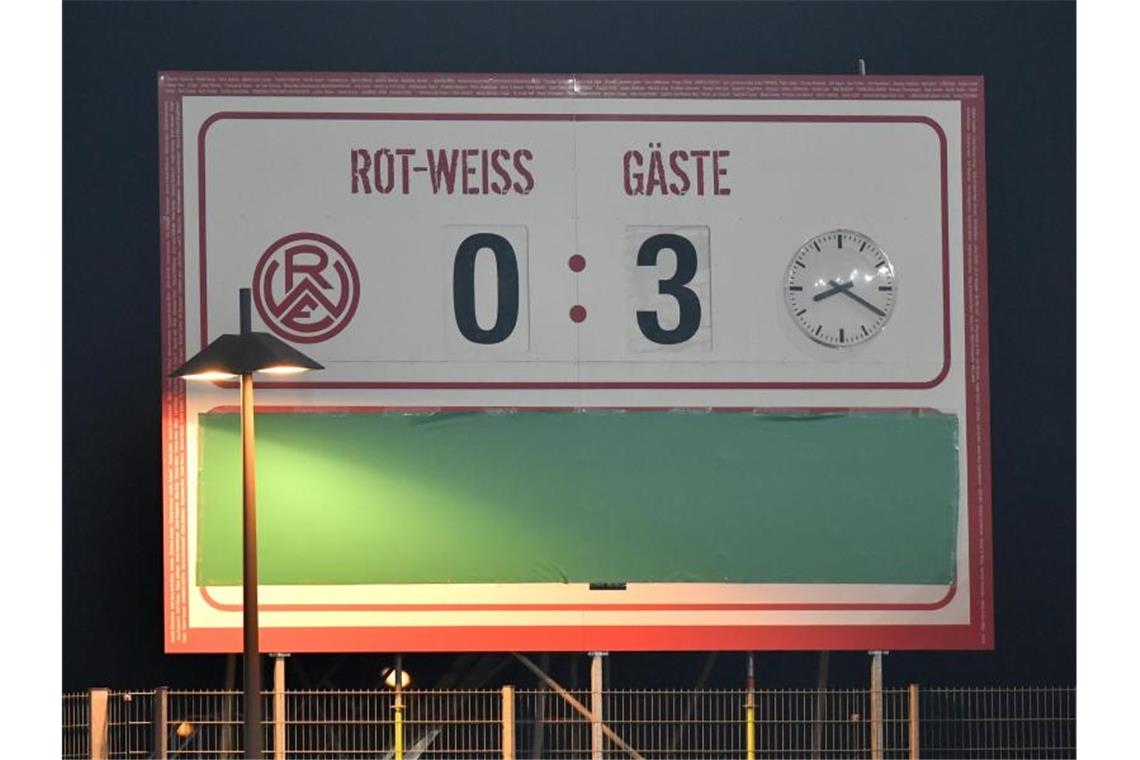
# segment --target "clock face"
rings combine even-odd
[[[893,312],[897,296],[894,270],[887,256],[873,240],[860,232],[841,229],[823,233],[807,241],[794,255],[788,267],[784,285],[784,297],[794,321],[813,340],[828,347],[841,348],[861,344],[879,334]]]

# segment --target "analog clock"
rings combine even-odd
[[[890,318],[897,300],[895,272],[887,256],[873,239],[860,232],[841,228],[815,236],[798,249],[788,267],[784,284],[785,300],[794,321],[809,338],[823,345],[834,348],[849,347],[868,341],[879,333]]]

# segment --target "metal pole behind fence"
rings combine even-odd
[[[919,688],[918,684],[910,684],[908,690],[909,701],[908,708],[909,742],[909,760],[919,760],[920,754],[919,722],[920,718],[919,711]]]
[[[404,760],[404,737],[403,724],[404,716],[402,655],[397,655],[395,659],[394,714],[394,760]]]
[[[88,728],[89,732],[89,760],[106,760],[108,756],[108,713],[109,688],[92,688],[88,690],[89,718]]]
[[[531,748],[531,758],[539,759],[543,757],[546,728],[545,724],[547,711],[547,685],[540,677],[538,689],[539,690],[534,700],[534,715]],[[544,674],[550,670],[550,653],[541,653],[539,660],[539,669]]]
[[[754,760],[756,744],[755,739],[755,689],[754,666],[754,657],[752,652],[748,652],[747,657],[746,688],[746,701],[745,705],[746,719],[746,760]]]
[[[591,666],[591,760],[603,760],[604,755],[603,712],[602,703],[603,681],[603,658],[607,653],[593,652],[589,654],[592,658]]]
[[[504,685],[501,691],[502,704],[501,711],[501,748],[503,760],[513,760],[515,756],[515,707],[514,686]]]
[[[279,653],[274,653],[274,671],[273,712],[274,739],[273,743],[275,760],[286,760],[286,704],[285,693],[286,689],[285,672],[285,659],[290,655]]]
[[[830,651],[820,651],[818,659],[816,695],[812,731],[812,760],[819,760],[823,755],[823,740],[827,706],[827,691],[829,683],[829,669]]]
[[[233,749],[235,741],[234,693],[236,689],[236,655],[231,653],[226,655],[224,682],[224,693],[222,697],[222,703],[219,757],[224,758],[230,758],[234,754]]]
[[[883,760],[883,715],[882,692],[882,651],[871,651],[871,671],[870,698],[871,760]]]
[[[167,728],[168,714],[168,687],[157,687],[153,696],[152,725],[152,757],[156,760],[165,760],[168,756],[168,732]]]

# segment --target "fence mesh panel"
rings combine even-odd
[[[502,698],[498,690],[480,690],[476,691],[410,691],[404,693],[405,711],[404,723],[406,756],[413,752],[422,757],[443,758],[480,758],[501,756]]]
[[[519,689],[515,695],[515,735],[516,757],[521,758],[590,758],[591,724],[562,697],[550,689],[542,688],[537,689]],[[573,690],[568,692],[572,698],[589,710],[590,704],[590,691]]]
[[[312,690],[288,692],[285,696],[286,722],[286,756],[292,758],[324,758],[372,756],[382,757],[394,747],[394,701],[391,691],[346,691]]]
[[[87,693],[65,693],[62,697],[62,734],[61,759],[66,760],[81,760],[89,757],[89,698]]]
[[[912,693],[909,689],[885,689],[881,694],[882,716],[881,757],[888,760],[913,756],[981,760],[1074,758],[1076,754],[1076,688],[922,688]],[[505,737],[513,738],[514,758],[592,759],[594,701],[590,690],[565,692],[578,706],[551,688],[530,688],[511,691],[509,705],[500,690],[405,690],[399,698],[403,758],[503,758]],[[654,760],[711,760],[746,757],[747,693],[743,690],[653,690],[617,689],[600,693],[601,722],[611,734],[602,738],[605,758],[616,759],[638,756]],[[107,691],[105,744],[108,758],[155,757],[164,736],[168,757],[237,758],[242,756],[242,693],[237,691],[203,690]],[[297,690],[284,693],[284,715],[274,715],[274,693],[262,692],[264,757],[275,757],[275,727],[282,733],[285,758],[395,758],[397,742],[397,695],[387,690]],[[754,693],[755,758],[872,758],[872,693],[867,690],[814,690],[760,689]],[[62,758],[91,758],[91,696],[83,692],[62,695]],[[514,719],[508,726],[503,719],[513,711]],[[166,693],[164,720],[160,694]]]
[[[166,732],[169,757],[237,758],[242,756],[243,742],[242,732],[243,716],[242,692],[238,691],[208,690],[195,690],[191,691],[169,690],[168,697]],[[262,717],[263,757],[273,757],[273,692],[262,691]]]
[[[151,739],[153,720],[153,691],[110,691],[107,700],[107,750],[109,759],[151,757]]]
[[[1043,760],[1076,757],[1076,691],[1070,687],[1015,687],[998,689],[968,688],[925,688],[920,691],[919,708],[920,744],[922,757],[937,760],[942,758],[998,760],[1028,758]]]

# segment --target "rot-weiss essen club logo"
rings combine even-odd
[[[281,238],[269,246],[259,259],[253,274],[253,292],[256,308],[263,322],[281,338],[300,343],[315,343],[328,340],[346,327],[354,315],[358,304],[360,291],[359,278],[355,265],[345,249],[327,236],[309,232],[299,232]]]

